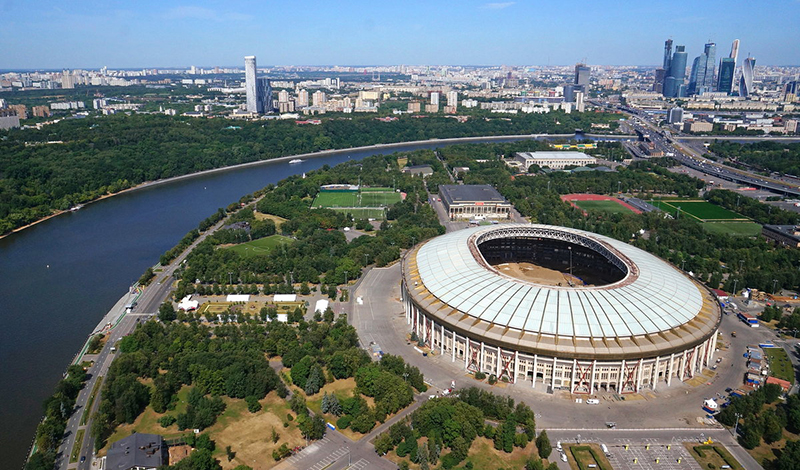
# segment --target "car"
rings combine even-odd
[[[729,387],[724,390],[726,391],[724,392],[729,393],[733,391],[733,389]]]
[[[86,458],[87,457],[83,456],[80,459],[80,463],[81,463],[85,462]]]
[[[587,404],[592,405],[597,405],[600,403],[599,399],[587,399],[586,402]]]

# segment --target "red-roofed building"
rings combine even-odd
[[[767,378],[766,383],[769,384],[776,384],[781,386],[784,391],[788,391],[791,388],[792,384],[788,381],[780,379],[771,376]]]

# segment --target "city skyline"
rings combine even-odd
[[[261,57],[263,65],[392,65],[397,64],[468,65],[569,65],[584,61],[589,64],[658,66],[663,38],[673,38],[692,58],[702,53],[705,43],[729,44],[738,37],[742,42],[741,55],[758,57],[761,65],[800,65],[800,55],[795,48],[774,46],[800,41],[800,31],[790,26],[790,18],[800,16],[800,2],[790,2],[772,9],[714,1],[706,2],[700,7],[687,1],[620,7],[608,1],[575,2],[574,11],[581,11],[581,18],[565,15],[562,9],[546,9],[528,2],[500,2],[468,1],[458,5],[412,1],[399,5],[374,5],[358,0],[344,6],[313,1],[275,5],[246,1],[231,2],[201,1],[178,6],[145,0],[136,4],[135,10],[120,1],[83,3],[64,8],[55,2],[19,3],[5,2],[0,7],[7,25],[0,33],[0,62],[2,69],[117,68],[241,65],[242,50]]]

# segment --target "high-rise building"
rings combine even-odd
[[[245,77],[246,99],[246,110],[250,113],[257,113],[256,74],[257,76],[256,67],[256,56],[245,56]]]
[[[735,64],[738,59],[739,43],[739,39],[735,39],[732,44],[731,52],[729,57],[733,59]]]
[[[692,66],[688,88],[688,94],[700,94],[704,92],[713,90],[715,70],[715,61],[716,47],[715,43],[707,43],[704,48],[704,52],[695,59]]]
[[[452,107],[457,107],[458,105],[458,92],[454,90],[447,92],[447,106]]]
[[[281,90],[278,94],[278,102],[281,103],[288,102],[289,100],[289,94],[287,90]]]
[[[735,59],[731,58],[722,58],[720,62],[717,89],[718,92],[724,92],[728,94],[731,94],[733,90],[733,82],[735,70]]]
[[[742,74],[739,81],[739,96],[748,97],[752,95],[753,91],[753,85],[755,61],[755,58],[749,57],[744,60],[742,67]]]
[[[686,92],[684,83],[686,71],[687,55],[685,51],[685,46],[679,45],[675,47],[675,51],[672,57],[668,73],[664,81],[663,94],[666,97],[678,97],[685,96]]]
[[[784,86],[783,91],[783,100],[789,102],[796,102],[800,93],[800,81],[796,80],[787,82]]]
[[[256,113],[261,114],[271,113],[273,109],[272,96],[272,91],[270,81],[266,78],[258,78],[256,81]]]
[[[308,106],[309,102],[309,95],[307,90],[303,89],[298,92],[297,93],[297,106],[299,107],[303,107]]]
[[[564,102],[573,102],[575,98],[576,85],[568,84],[563,86],[563,90]]]
[[[430,97],[430,104],[438,106],[437,107],[438,110],[439,100],[439,92],[431,92]]]
[[[679,107],[675,107],[670,109],[668,113],[668,117],[667,121],[671,124],[680,124],[683,119],[683,109]]]
[[[578,63],[575,67],[575,77],[574,84],[583,87],[581,91],[588,92],[589,88],[590,75],[591,71],[590,67],[589,67],[582,63]]]
[[[322,107],[327,100],[326,94],[324,92],[317,90],[312,96],[312,105],[315,107]]]
[[[665,41],[665,45],[663,62],[662,66],[666,73],[668,76],[672,59],[672,52],[673,40],[669,39]]]

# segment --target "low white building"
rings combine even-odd
[[[540,151],[536,152],[516,152],[513,159],[520,164],[525,171],[534,164],[540,167],[546,167],[559,170],[569,166],[584,166],[598,163],[596,158],[577,151]]]

